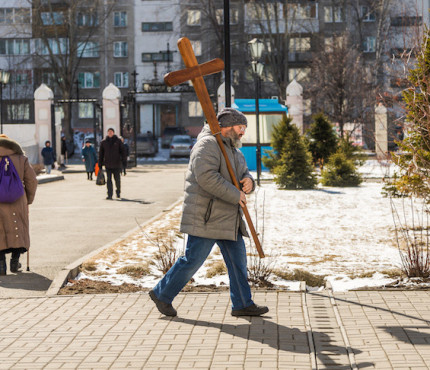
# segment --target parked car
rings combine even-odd
[[[187,133],[185,129],[186,128],[174,126],[169,126],[171,127],[166,127],[163,131],[161,138],[161,144],[162,148],[169,148],[173,136],[178,135],[183,135]]]
[[[170,146],[170,157],[181,156],[189,157],[193,145],[191,137],[188,135],[175,135],[172,139]]]
[[[143,135],[137,135],[136,142],[136,147],[137,155],[146,156],[155,156],[158,152],[158,140],[151,135],[145,135],[147,134]],[[130,148],[131,152],[134,149]]]

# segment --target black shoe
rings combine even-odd
[[[18,271],[21,267],[22,266],[20,262],[19,264],[19,259],[11,259],[10,262],[10,271],[14,273],[18,272]]]
[[[253,305],[237,310],[232,310],[231,315],[234,316],[259,316],[264,314],[268,312],[269,311],[268,307],[264,306],[259,306],[255,304],[251,304]]]
[[[0,261],[0,276],[2,276],[6,275],[7,266],[6,265],[6,260],[2,260],[4,261]]]
[[[158,299],[153,290],[152,289],[149,293],[150,298],[154,301],[159,312],[166,316],[177,316],[177,311],[173,308],[172,304],[166,303]]]
[[[117,198],[121,198],[120,193],[118,192],[116,192],[116,196]]]
[[[112,196],[108,196],[107,195],[106,200],[112,200]]]

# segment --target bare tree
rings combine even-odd
[[[341,137],[344,137],[344,127],[345,123],[362,123],[369,107],[373,106],[374,98],[370,84],[367,79],[360,50],[357,50],[351,43],[347,33],[341,36],[333,37],[331,43],[315,53],[311,64],[313,81],[312,86],[309,87],[310,95],[317,111],[322,111],[329,117],[332,122],[337,122],[339,125]]]
[[[99,37],[103,29],[103,25],[112,10],[115,3],[113,0],[95,0],[91,1],[81,0],[29,0],[33,10],[33,33],[36,40],[35,63],[39,68],[39,74],[44,71],[54,77],[53,82],[58,89],[62,99],[69,100],[72,96],[73,87],[83,54],[88,53],[98,54],[105,46],[99,41],[104,39]],[[68,138],[72,137],[71,116],[71,104],[64,104],[64,120],[63,125],[65,133]]]

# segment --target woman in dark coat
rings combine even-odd
[[[87,175],[87,179],[92,181],[93,177],[93,173],[95,169],[95,165],[97,162],[97,155],[95,150],[90,141],[86,141],[84,148],[82,150],[82,157],[85,164]]]
[[[17,272],[20,266],[19,259],[20,254],[28,250],[30,246],[29,229],[28,205],[32,203],[35,196],[37,185],[36,174],[28,162],[28,158],[24,154],[20,145],[16,142],[4,135],[0,135],[0,161],[3,156],[8,156],[12,162],[24,186],[24,193],[18,200],[13,203],[0,203],[0,275],[6,275],[6,264],[5,253],[12,253],[12,257],[10,263],[10,272]]]

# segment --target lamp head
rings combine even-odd
[[[260,40],[256,38],[254,38],[254,39],[248,42],[248,43],[252,58],[255,60],[256,60],[260,59],[264,50],[264,43]]]

